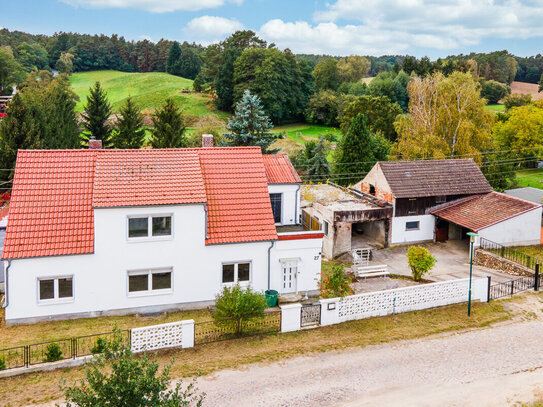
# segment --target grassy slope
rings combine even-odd
[[[100,81],[107,92],[109,100],[112,104],[114,111],[118,111],[119,107],[124,103],[127,97],[131,95],[136,103],[144,110],[150,110],[155,109],[163,103],[166,98],[173,97],[177,104],[183,108],[184,113],[200,116],[204,116],[210,114],[209,100],[208,96],[201,94],[181,94],[181,89],[192,89],[192,80],[187,79],[160,72],[144,73],[127,73],[116,71],[93,71],[71,74],[70,81],[76,94],[81,98],[76,108],[79,112],[83,109],[89,89],[96,81]],[[223,112],[219,116],[226,116]]]
[[[543,181],[543,168],[541,169],[529,169],[517,171],[516,176],[519,187],[531,187],[536,188],[543,189],[543,184],[540,182]]]
[[[504,112],[505,110],[505,106],[502,104],[489,104],[484,107],[487,109],[494,112]]]

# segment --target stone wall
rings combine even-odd
[[[510,275],[521,276],[533,276],[534,271],[513,261],[509,260],[487,251],[480,249],[476,249],[474,254],[473,263],[485,267],[497,270]]]

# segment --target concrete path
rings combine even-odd
[[[425,247],[436,257],[436,264],[429,274],[424,278],[434,281],[443,281],[469,277],[469,243],[464,241],[454,241],[421,244]],[[400,246],[391,248],[376,250],[372,250],[373,258],[371,264],[387,264],[391,273],[410,276],[411,272],[407,263],[407,246]],[[504,273],[483,267],[477,266],[473,266],[473,277],[482,277],[491,276],[492,282],[495,283],[507,281],[514,278]]]
[[[207,393],[206,406],[236,407],[279,406],[341,406],[345,407],[364,406],[509,406],[518,401],[529,401],[543,395],[543,346],[540,341],[543,336],[543,322],[537,319],[526,322],[508,323],[493,328],[412,341],[399,342],[350,351],[324,353],[267,365],[255,365],[242,370],[220,372],[210,377],[201,378],[199,388]]]

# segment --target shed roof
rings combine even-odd
[[[408,198],[486,193],[491,192],[492,188],[475,162],[471,159],[447,159],[442,160],[398,161],[380,162],[378,163],[390,187],[393,194],[396,198]]]
[[[287,155],[283,154],[278,154],[276,155],[263,155],[264,163],[267,179],[269,184],[278,184],[301,183],[301,179],[292,165]]]
[[[534,203],[543,204],[543,189],[541,189],[530,187],[525,187],[523,188],[519,188],[507,190],[506,189],[505,194],[511,196],[526,200]]]
[[[431,211],[429,213],[476,232],[480,230],[535,209],[542,206],[527,201],[496,192],[492,192],[487,194],[477,195],[464,198],[442,205]]]

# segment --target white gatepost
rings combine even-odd
[[[185,320],[181,321],[183,334],[182,339],[182,348],[190,348],[194,347],[195,335],[195,328],[194,323],[195,323],[193,319],[189,320]]]
[[[301,311],[302,305],[298,303],[292,303],[294,304],[281,305],[281,332],[290,332],[297,331],[301,329]]]
[[[334,298],[330,299],[322,299],[318,301],[321,305],[321,316],[320,325],[323,326],[329,325],[336,324],[340,322],[339,317],[339,298]]]

